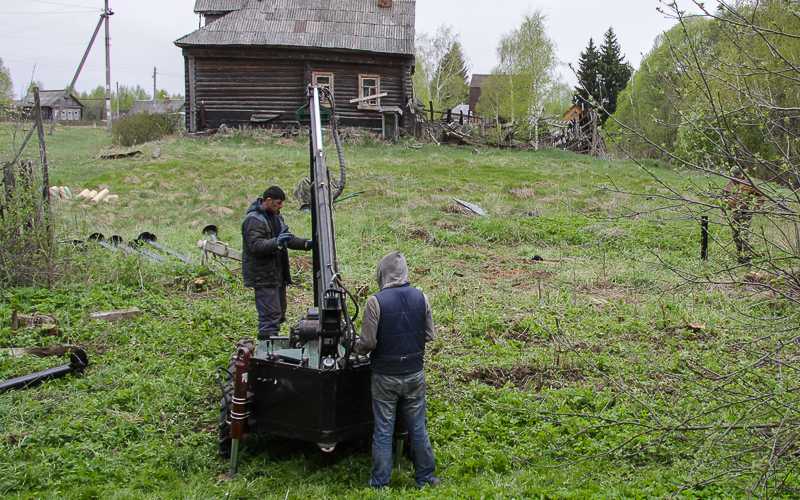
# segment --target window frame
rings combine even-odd
[[[314,71],[316,72],[312,72],[312,84],[316,86],[321,86],[326,87],[330,90],[331,94],[335,99],[334,76],[334,72],[318,72]],[[329,77],[329,84],[318,84],[318,77]],[[328,102],[327,98],[322,102]]]
[[[373,79],[375,80],[375,86],[369,88],[374,88],[375,90],[374,94],[368,94],[371,95],[378,95],[381,93],[380,88],[380,75],[374,74],[359,74],[359,84],[358,88],[359,98],[368,97],[364,93],[364,80]],[[369,100],[359,101],[358,106],[359,109],[365,109],[376,110],[380,109],[380,97],[378,97],[373,100]]]

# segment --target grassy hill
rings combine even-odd
[[[344,194],[364,193],[336,204],[335,220],[340,273],[362,301],[377,290],[374,275],[379,258],[392,250],[402,250],[409,262],[411,282],[430,296],[437,336],[425,355],[429,389],[428,426],[443,485],[418,493],[409,470],[395,471],[392,490],[378,493],[365,489],[372,460],[364,443],[343,444],[326,456],[313,446],[262,436],[246,441],[237,479],[220,479],[228,464],[215,454],[219,391],[214,368],[226,365],[238,337],[254,335],[257,320],[251,290],[243,288],[236,264],[160,265],[125,257],[96,246],[74,253],[66,243],[54,262],[54,286],[14,287],[4,280],[0,310],[0,348],[72,344],[85,346],[93,364],[83,376],[49,382],[37,388],[0,395],[0,494],[7,498],[276,498],[610,498],[711,498],[737,498],[761,468],[754,460],[731,461],[733,437],[707,431],[742,416],[751,405],[722,408],[709,374],[727,370],[730,357],[748,362],[740,346],[781,329],[742,325],[740,313],[781,322],[787,307],[779,300],[745,300],[746,287],[737,285],[703,286],[687,284],[668,269],[673,265],[713,274],[716,264],[700,261],[699,227],[691,220],[639,216],[656,206],[665,189],[634,163],[604,161],[554,150],[524,151],[379,144],[363,140],[344,145],[348,181]],[[144,230],[156,234],[162,244],[197,259],[196,243],[205,224],[217,224],[221,240],[241,249],[240,223],[247,205],[274,183],[290,195],[282,212],[294,235],[310,236],[310,216],[301,212],[290,191],[308,171],[308,147],[304,136],[282,138],[263,131],[227,132],[199,139],[172,138],[138,147],[139,156],[111,161],[98,158],[114,151],[100,128],[61,128],[47,139],[51,184],[79,190],[108,188],[120,200],[96,204],[54,200],[57,240],[66,242],[98,232],[131,240]],[[289,289],[289,324],[295,323],[312,303],[308,254],[290,255],[297,284]],[[55,315],[59,324],[56,336],[41,336],[36,329],[10,330],[11,310]],[[4,380],[59,364],[54,358],[0,358],[0,375]],[[87,312],[138,306],[141,317],[112,324],[88,319]],[[0,158],[10,155],[11,127],[1,125]],[[452,198],[477,204],[490,214],[484,217],[464,212]],[[712,224],[712,241],[731,244],[727,228]],[[737,380],[723,389],[731,395],[760,380]],[[785,402],[797,384],[772,382]],[[783,349],[788,364],[796,366],[797,344]],[[327,141],[329,165],[337,176],[335,148]],[[661,177],[680,185],[679,174],[663,170]],[[785,485],[797,488],[796,474],[789,472]],[[201,289],[192,284],[199,275],[208,279]],[[38,157],[33,143],[26,154]]]

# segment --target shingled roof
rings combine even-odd
[[[177,46],[218,45],[232,45],[312,47],[412,55],[414,50],[415,0],[394,0],[391,8],[378,7],[378,0],[238,0],[245,4],[242,8],[231,12],[190,34],[175,41]],[[199,7],[216,9],[233,4],[237,0],[198,0],[195,9]]]

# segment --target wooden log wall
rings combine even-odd
[[[381,106],[397,106],[405,111],[400,124],[406,119],[406,105],[412,91],[411,72],[413,68],[413,56],[392,56],[316,50],[277,49],[238,47],[185,47],[187,102],[187,126],[192,130],[192,120],[196,122],[201,102],[204,106],[206,123],[212,129],[224,124],[232,126],[285,125],[296,124],[295,111],[306,103],[305,92],[314,72],[333,73],[333,84],[336,109],[341,125],[374,128],[381,128],[381,114],[376,110],[360,109],[357,103],[349,103],[350,99],[359,97],[359,74],[380,75],[380,92],[389,94],[380,99]],[[251,121],[251,115],[277,115],[281,116],[268,122]]]

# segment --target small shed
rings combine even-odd
[[[583,109],[579,105],[575,104],[568,109],[560,118],[560,121],[580,122],[583,115]]]
[[[183,113],[185,109],[185,101],[182,99],[170,99],[143,100],[135,100],[127,114],[145,113],[154,114],[164,114],[168,112],[174,112]]]
[[[311,84],[327,87],[332,92],[340,125],[380,129],[388,119],[399,127],[411,128],[413,97],[415,0],[196,0],[195,9],[206,21],[201,28],[175,41],[183,51],[186,77],[186,127],[192,132],[204,127],[295,125],[301,122],[307,86]],[[407,111],[400,115],[394,108]]]
[[[44,90],[39,92],[40,103],[42,111],[42,115],[44,119],[53,119],[58,111],[64,98],[65,90]],[[65,102],[61,112],[60,121],[78,121],[82,119],[84,114],[85,106],[73,93],[70,93]],[[30,91],[26,96],[14,105],[25,114],[32,112],[34,105],[34,95]]]

